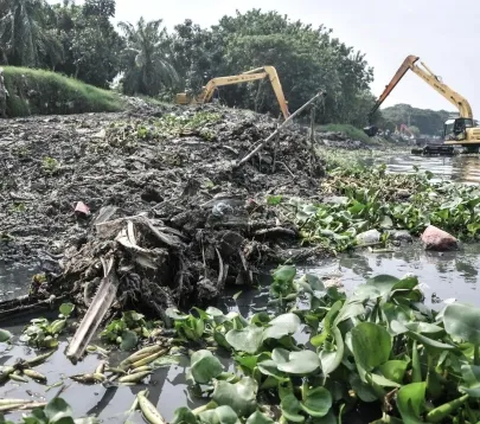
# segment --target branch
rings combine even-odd
[[[321,96],[325,96],[325,93],[323,91],[319,91],[319,92],[291,115],[282,123],[279,126],[272,134],[265,139],[256,147],[248,154],[236,164],[234,164],[233,169],[238,168],[249,160],[264,147],[265,143],[266,144],[278,134],[281,129],[289,123],[292,119],[300,114],[304,110],[309,106],[318,98]]]

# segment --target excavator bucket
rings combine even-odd
[[[366,135],[370,137],[374,137],[378,132],[378,127],[374,126],[366,126],[368,127],[364,127],[363,130]]]

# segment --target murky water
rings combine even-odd
[[[402,277],[409,272],[419,277],[428,302],[434,306],[441,299],[454,298],[480,307],[480,245],[466,246],[464,251],[440,254],[425,252],[418,244],[395,252],[379,254],[360,252],[344,255],[337,259],[320,262],[316,267],[298,270],[326,276],[348,292],[371,276],[386,274]],[[47,363],[38,367],[38,371],[48,376],[48,385],[64,380],[67,387],[61,396],[74,407],[76,415],[95,414],[107,423],[126,422],[124,412],[131,406],[136,394],[147,386],[141,385],[105,389],[102,385],[85,386],[66,378],[70,375],[93,371],[100,360],[94,355],[89,355],[74,367],[64,356],[66,345],[64,341],[59,349]],[[457,156],[449,158],[435,157],[422,157],[405,154],[375,157],[365,160],[369,165],[386,163],[389,172],[414,172],[413,166],[432,172],[437,180],[448,179],[471,184],[480,184],[480,158],[475,156]],[[188,359],[179,364],[158,369],[146,382],[150,392],[150,400],[156,405],[167,421],[171,419],[176,408],[183,406],[196,407],[200,403],[188,394],[185,376]],[[0,300],[24,294],[30,278],[36,271],[26,268],[6,268],[0,262]],[[265,309],[268,298],[268,286],[263,286],[257,291],[244,292],[235,300],[230,296],[225,297],[218,306],[225,310],[236,310],[245,315]],[[53,388],[46,392],[46,387],[33,382],[27,384],[9,383],[1,388],[1,397],[14,397],[42,399],[51,399],[60,388]],[[17,357],[27,357],[35,355],[29,348],[16,344],[11,351],[3,351],[0,345],[0,365],[13,362]],[[144,422],[138,413],[130,421],[139,423]],[[21,331],[21,326],[9,329],[18,335]],[[17,418],[19,414],[13,414],[7,417]],[[7,323],[0,323],[0,327],[6,328]]]
[[[421,172],[429,171],[434,174],[434,181],[451,180],[468,184],[476,184],[480,183],[480,155],[459,155],[451,157],[436,157],[418,156],[405,153],[395,154],[375,155],[370,158],[366,158],[362,161],[368,165],[378,165],[384,163],[387,165],[387,171],[394,173],[412,173],[416,172],[414,167],[418,167]]]

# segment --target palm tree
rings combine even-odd
[[[48,4],[43,0],[2,0],[0,10],[0,42],[3,46],[3,53],[8,60],[8,63],[15,66],[26,66],[35,67],[41,65],[41,59],[43,55],[57,51],[62,48],[55,38],[54,33],[45,30],[43,25],[46,15],[50,10]]]
[[[118,24],[125,36],[126,46],[124,53],[124,70],[123,85],[125,94],[143,94],[153,96],[158,94],[162,88],[171,88],[175,83],[178,78],[177,73],[171,64],[166,30],[162,27],[162,20],[156,20],[147,22],[141,17],[136,26],[126,22],[122,22]]]

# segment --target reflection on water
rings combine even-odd
[[[27,293],[29,282],[35,273],[35,267],[17,266],[11,266],[7,267],[4,263],[0,262],[0,301],[8,300]]]
[[[450,180],[471,184],[476,184],[480,183],[480,156],[476,155],[461,155],[450,157],[435,157],[419,156],[407,154],[397,154],[395,155],[381,156],[364,159],[363,162],[368,165],[379,165],[383,163],[387,164],[387,171],[393,173],[415,173],[414,166],[418,167],[421,172],[427,171],[431,171],[434,175],[433,181]]]

